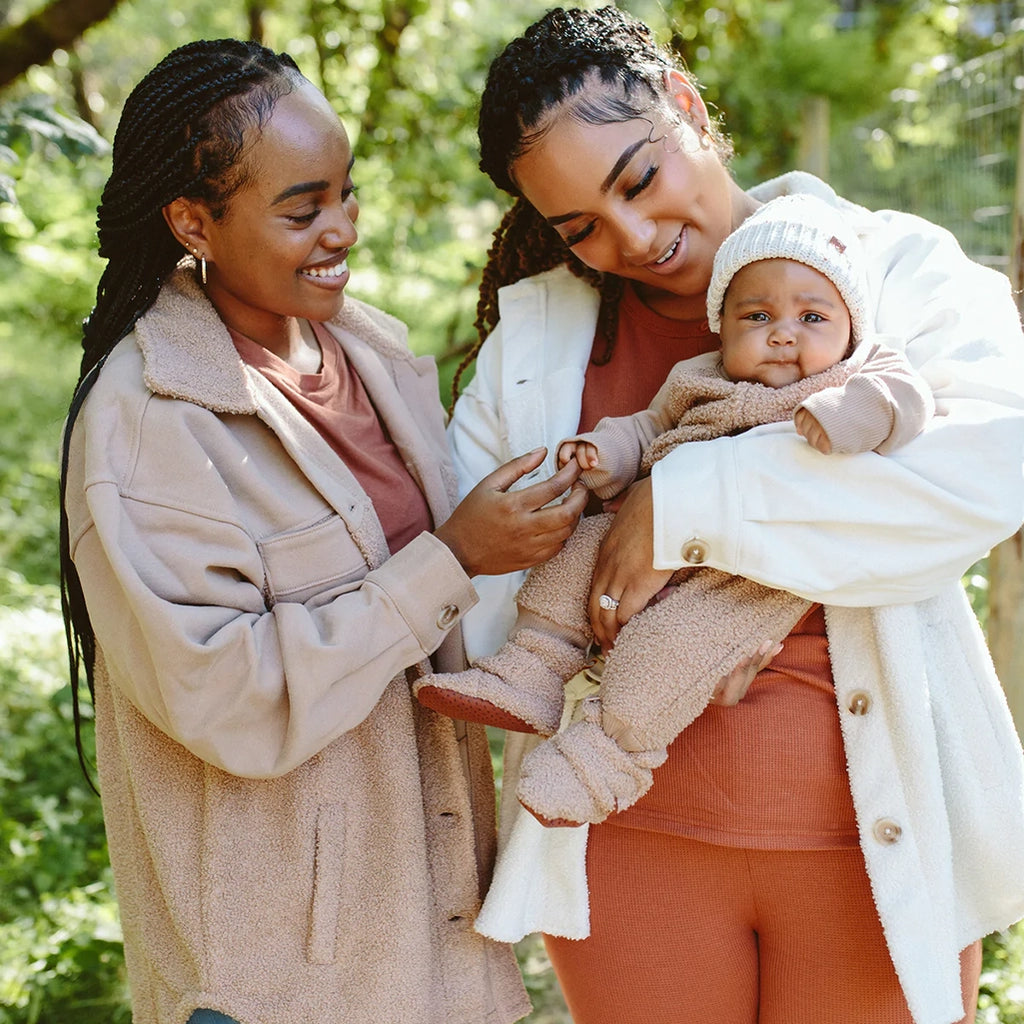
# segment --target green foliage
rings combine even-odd
[[[96,155],[106,150],[106,142],[85,122],[65,115],[56,110],[50,97],[39,94],[32,94],[10,103],[0,104],[0,166],[12,167],[30,152],[41,152],[47,156],[58,154],[76,163],[83,157]],[[0,203],[17,204],[16,181],[10,174],[2,173],[0,177]]]
[[[738,146],[734,169],[737,179],[748,185],[791,169],[796,163],[804,101],[812,95],[830,100],[833,130],[839,134],[861,116],[883,105],[891,89],[900,84],[914,63],[942,50],[950,40],[931,16],[933,4],[856,4],[856,17],[831,0],[690,0],[666,6],[672,45],[705,85],[708,103],[724,112],[727,128]]]
[[[62,305],[75,297],[74,276],[83,272],[85,263],[53,246],[53,260],[41,258],[47,246],[37,238],[29,245],[22,261],[0,252],[0,303],[8,312],[0,326],[0,550],[0,565],[15,567],[30,583],[54,583],[57,578],[57,455],[61,425],[76,374],[73,341],[86,306],[83,293],[78,292],[78,309]],[[0,579],[0,596],[5,591]]]
[[[1024,1024],[1024,922],[1006,932],[986,939],[984,945],[981,981],[976,1022],[980,1024]]]
[[[0,733],[6,738],[0,752],[3,805],[0,817],[0,893],[0,1024],[33,1024],[38,1021],[128,1024],[130,1018],[125,1005],[121,936],[114,902],[99,802],[85,781],[74,758],[73,728],[58,596],[53,586],[31,585],[15,572],[5,570],[0,579],[4,607],[0,608]]]

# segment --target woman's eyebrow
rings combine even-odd
[[[608,175],[602,183],[600,187],[601,194],[605,194],[609,191],[637,151],[650,141],[646,136],[627,147],[619,156]],[[552,226],[556,226],[581,216],[580,210],[547,218],[546,222]]]
[[[331,186],[327,180],[319,180],[298,183],[286,188],[271,201],[271,207],[295,196],[311,192],[320,192],[325,191]],[[346,171],[350,174],[355,161],[354,154],[350,159]]]
[[[609,191],[637,151],[649,141],[646,136],[626,148],[620,155],[600,188],[601,193],[605,194]]]
[[[271,205],[276,205],[297,195],[312,192],[322,192],[327,190],[330,184],[325,180],[303,182],[292,185],[285,189],[272,200]]]

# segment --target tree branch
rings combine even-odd
[[[21,76],[32,65],[46,63],[56,49],[69,48],[91,26],[104,20],[120,0],[53,0],[49,4],[20,23],[3,27],[0,31],[0,90]]]

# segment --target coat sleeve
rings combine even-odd
[[[822,457],[798,437],[790,424],[756,428],[740,436],[684,445],[659,462],[653,469],[655,565],[663,569],[683,566],[683,550],[695,535],[706,541],[708,565],[835,605],[863,606],[914,601],[933,595],[1020,526],[1024,511],[1024,349],[1019,318],[1005,276],[967,260],[950,233],[908,214],[866,214],[865,239],[876,303],[873,329],[901,340],[907,359],[932,389],[937,412],[920,436],[885,457],[873,452]]]
[[[156,727],[205,761],[242,777],[275,777],[288,772],[364,721],[394,678],[435,651],[476,597],[470,582],[448,547],[425,532],[370,572],[342,517],[328,508],[319,520],[262,540],[249,529],[228,479],[220,474],[217,453],[190,428],[206,411],[167,416],[153,426],[153,443],[146,446],[145,419],[136,415],[118,432],[98,394],[92,394],[74,431],[76,479],[73,486],[72,556],[82,583],[105,670],[111,681]],[[161,491],[137,483],[142,450],[148,450],[146,479],[165,478]],[[292,596],[273,598],[273,557],[283,581]],[[108,453],[107,437],[134,437],[132,448],[120,444],[116,458]]]

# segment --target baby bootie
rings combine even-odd
[[[667,749],[626,751],[599,725],[600,701],[593,698],[590,710],[581,721],[575,722],[528,753],[522,763],[516,794],[520,802],[542,821],[564,825],[601,822],[610,815],[631,806],[649,790],[653,782],[653,770],[667,759]]]
[[[413,684],[413,693],[421,704],[446,716],[512,731],[552,735],[559,727],[564,700],[564,682],[583,669],[587,662],[587,652],[564,638],[533,628],[519,628],[495,655],[479,659],[473,667],[463,672],[425,675]]]

